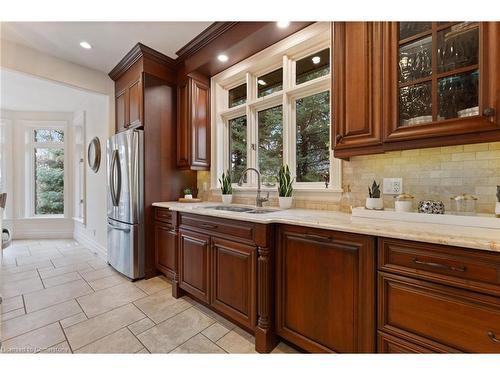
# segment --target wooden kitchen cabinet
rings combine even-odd
[[[116,131],[118,132],[126,130],[132,127],[138,127],[143,126],[143,100],[142,77],[141,72],[137,71],[136,74],[131,77],[127,75],[119,82],[119,85],[124,87],[119,91],[117,91],[115,100],[116,120]]]
[[[199,233],[181,229],[179,233],[179,246],[178,250],[179,254],[179,286],[184,290],[191,294],[195,297],[206,303],[210,303],[210,237]]]
[[[199,74],[193,73],[189,74],[179,82],[177,90],[177,166],[184,169],[203,170],[208,170],[210,166],[210,99],[209,79]]]
[[[156,268],[162,272],[171,280],[175,279],[176,269],[176,258],[177,238],[177,234],[174,228],[163,223],[155,222],[155,252]]]
[[[334,153],[336,158],[346,158],[357,154],[382,152],[382,98],[383,66],[382,62],[383,40],[382,36],[383,22],[334,22],[332,30],[333,50],[333,109],[332,134]]]
[[[280,225],[278,232],[278,243],[276,258],[276,330],[278,335],[310,352],[366,353],[375,352],[375,271],[375,238],[368,236],[287,225]]]
[[[384,26],[384,101],[384,144],[386,149],[398,149],[473,143],[500,139],[500,73],[498,69],[500,58],[500,22],[387,22]]]

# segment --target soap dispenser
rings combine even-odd
[[[340,202],[340,211],[343,212],[348,213],[352,213],[352,207],[353,203],[350,185],[347,185],[347,187],[344,186],[343,191],[341,195]]]

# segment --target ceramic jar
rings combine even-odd
[[[414,197],[408,194],[402,193],[404,194],[401,194],[396,197],[395,206],[395,211],[398,212],[411,212],[413,207],[413,201]]]
[[[445,207],[443,202],[441,201],[423,200],[425,201],[420,201],[418,207],[418,213],[435,214],[444,214],[445,212]]]
[[[366,198],[366,202],[365,207],[366,209],[375,210],[383,210],[384,206],[383,205],[383,198]]]

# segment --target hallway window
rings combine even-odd
[[[61,129],[33,129],[33,179],[34,187],[33,206],[35,215],[64,215],[64,131]]]

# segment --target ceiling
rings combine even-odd
[[[22,73],[5,69],[0,69],[0,101],[1,109],[16,111],[70,112],[73,112],[80,109],[84,109],[89,102],[93,102],[108,103],[108,98],[104,95],[95,93],[32,76]]]
[[[140,42],[172,58],[177,58],[175,52],[185,45],[209,26],[213,22],[2,22],[0,33],[1,38],[35,49],[56,57],[107,73],[115,66],[136,43]],[[92,45],[92,49],[88,50],[84,49],[78,44],[82,41],[86,41]]]

